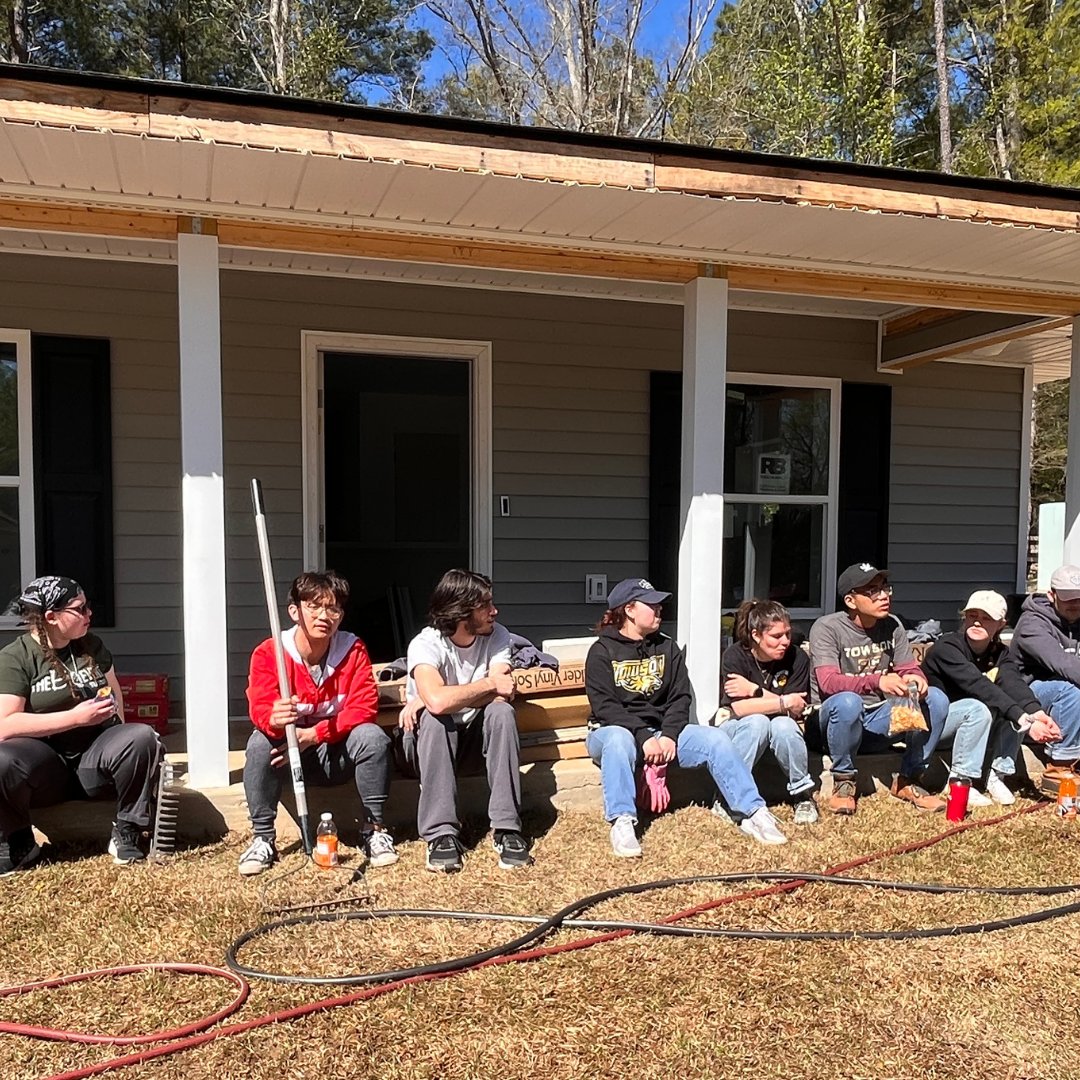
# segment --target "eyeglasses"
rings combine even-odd
[[[84,602],[66,607],[60,610],[66,612],[76,614],[80,616],[84,616],[90,614],[92,610],[89,601]]]
[[[314,616],[322,614],[332,619],[337,619],[342,617],[344,613],[343,609],[336,604],[318,604],[307,601],[303,601],[302,606],[306,612]]]
[[[876,588],[852,589],[853,593],[872,599],[881,596],[890,597],[894,594],[892,585],[884,585]]]

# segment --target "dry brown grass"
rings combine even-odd
[[[528,964],[501,966],[387,994],[375,1000],[229,1038],[115,1074],[133,1080],[195,1078],[266,1080],[345,1077],[600,1080],[627,1077],[884,1078],[903,1077],[1073,1080],[1080,1057],[1080,917],[990,935],[912,942],[777,943],[632,938]],[[106,856],[60,852],[61,859],[2,882],[4,911],[0,981],[8,984],[113,964],[169,960],[221,965],[228,942],[262,920],[259,882],[239,879],[234,866],[244,840],[236,838],[187,852],[163,866],[117,869]],[[695,806],[661,818],[648,830],[642,862],[610,858],[605,823],[591,816],[566,814],[535,844],[536,866],[515,875],[499,871],[485,837],[455,878],[427,874],[419,842],[402,845],[402,862],[367,879],[379,907],[445,907],[547,914],[580,895],[624,883],[695,874],[772,869],[814,870],[943,830],[943,817],[924,817],[880,796],[863,802],[856,817],[789,832],[794,841],[782,849],[760,848]],[[242,959],[282,971],[333,974],[441,959],[494,944],[521,932],[517,926],[392,920],[290,930],[254,942]],[[1040,812],[863,869],[865,876],[975,884],[1032,884],[1080,880],[1080,831]],[[702,925],[830,929],[940,925],[1026,912],[1063,901],[897,894],[809,885],[793,895],[744,902],[700,917]],[[4,1019],[89,1030],[135,1033],[185,1023],[224,1004],[232,990],[216,980],[174,976],[137,976],[0,1001]],[[0,1079],[41,1077],[115,1056],[110,1048],[53,1044],[0,1035]],[[695,885],[608,902],[596,915],[650,920],[740,888]],[[346,991],[258,983],[239,1020]],[[344,879],[306,869],[280,881],[272,895],[277,904],[333,899]],[[566,942],[587,932],[563,930],[553,940]]]

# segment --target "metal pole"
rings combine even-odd
[[[274,583],[261,484],[257,478],[251,478],[251,491],[270,629],[278,675],[280,697],[284,700],[290,700],[292,695],[286,668]],[[312,852],[306,792],[298,743],[294,724],[288,724],[285,729],[290,769],[298,819],[304,851],[310,857]]]

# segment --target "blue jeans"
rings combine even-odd
[[[982,701],[972,698],[952,702],[949,706],[938,745],[952,743],[952,761],[950,775],[975,780],[981,778],[993,717],[991,710]],[[929,753],[923,760],[924,767],[929,764]]]
[[[1052,762],[1073,762],[1080,758],[1080,687],[1063,680],[1033,680],[1029,687],[1039,701],[1044,711],[1050,714],[1060,728],[1062,737],[1058,743],[1047,744],[1048,755]]]
[[[823,741],[832,761],[831,771],[835,775],[847,776],[855,773],[854,756],[861,749],[886,751],[894,741],[902,741],[906,748],[901,760],[900,771],[903,776],[918,777],[932,754],[941,736],[949,706],[948,698],[942,690],[931,687],[922,705],[922,711],[928,721],[929,731],[911,731],[892,738],[888,734],[893,699],[887,699],[875,706],[866,707],[858,693],[842,692],[828,697],[821,705],[818,716]]]
[[[736,748],[748,768],[753,769],[767,749],[771,751],[788,779],[787,790],[792,797],[811,791],[815,784],[809,773],[807,745],[798,723],[790,717],[781,715],[772,717],[762,714],[751,714],[740,718],[733,718],[723,723],[723,729],[729,733]]]
[[[737,817],[747,817],[765,805],[750,773],[724,728],[708,727],[690,723],[681,732],[677,741],[677,763],[684,768],[707,767],[723,798]],[[613,821],[620,816],[637,818],[635,772],[643,760],[633,735],[627,729],[614,725],[606,725],[587,732],[586,749],[592,759],[600,768],[606,820]]]

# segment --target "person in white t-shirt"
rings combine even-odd
[[[488,813],[494,833],[493,843],[502,869],[522,868],[530,862],[528,845],[521,832],[519,742],[513,705],[515,686],[510,663],[510,634],[497,621],[490,579],[481,574],[456,568],[445,573],[433,593],[429,608],[430,624],[411,641],[407,653],[407,703],[400,716],[405,755],[414,764],[420,779],[418,834],[427,843],[426,868],[438,872],[456,872],[462,868],[456,770],[458,756],[478,741],[484,757],[490,790]]]

